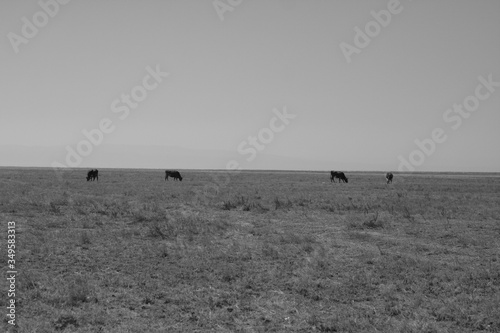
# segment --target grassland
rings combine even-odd
[[[2,168],[0,172],[0,217],[4,234],[1,241],[3,268],[7,262],[6,237],[7,221],[15,221],[17,234],[17,332],[389,332],[500,332],[500,175],[430,174],[395,175],[393,184],[387,185],[382,173],[347,173],[349,184],[330,183],[328,172],[244,172],[232,175],[227,185],[207,192],[207,197],[196,196],[211,179],[211,171],[182,171],[183,182],[164,182],[162,170],[99,170],[100,182],[85,182],[86,170],[66,171],[63,181],[58,182],[52,170]],[[2,284],[0,307],[5,310],[7,303],[6,280]],[[14,332],[4,319],[0,330]]]

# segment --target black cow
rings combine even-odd
[[[339,184],[341,180],[346,183],[348,183],[348,179],[347,178],[343,172],[331,171],[331,182],[335,182],[335,180],[333,179],[338,178],[339,180]]]
[[[165,180],[168,180],[168,177],[172,177],[175,180],[180,179],[178,180],[182,181],[182,177],[178,171],[172,171],[166,170],[165,173]]]
[[[393,174],[391,173],[386,173],[386,176],[387,184],[392,183],[393,178]]]
[[[94,170],[92,170],[88,171],[86,179],[88,180],[86,181],[92,181],[97,180],[98,182],[98,170],[96,169]]]

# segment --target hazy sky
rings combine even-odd
[[[397,170],[404,159],[416,171],[500,171],[500,1],[449,0],[445,1],[411,0],[392,1],[232,0],[204,1],[173,0],[117,1],[76,0],[4,1],[0,1],[0,30],[1,36],[0,79],[0,165],[50,166],[54,161],[62,165],[88,167],[225,168],[230,158],[246,169]],[[94,145],[81,131],[98,129],[100,125],[109,132],[100,136],[94,131]],[[68,162],[68,148],[81,156]],[[414,140],[425,142],[420,149]],[[130,157],[138,149],[142,154]]]

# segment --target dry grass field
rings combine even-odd
[[[53,170],[1,168],[0,173],[0,218],[2,222],[1,259],[5,272],[7,263],[7,221],[16,221],[17,311],[17,332],[139,332],[454,332],[500,332],[500,176],[488,174],[395,174],[394,183],[387,185],[383,173],[347,173],[349,184],[330,183],[329,172],[246,172],[232,174],[228,185],[208,192],[205,200],[198,194],[217,172],[180,170],[184,181],[164,181],[163,170],[99,169],[99,182],[86,182],[84,169],[65,172],[64,181],[58,181]],[[0,306],[6,312],[8,287],[3,278]],[[1,331],[14,332],[14,328],[3,319]]]

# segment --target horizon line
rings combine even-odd
[[[426,174],[430,173],[455,174],[500,174],[500,171],[403,171],[381,170],[342,170],[343,172],[360,173],[381,173],[390,172],[400,174]],[[287,169],[241,169],[237,170],[219,169],[211,169],[201,168],[197,169],[189,168],[178,168],[176,169],[185,171],[227,172],[233,173],[242,172],[318,172],[316,173],[325,172],[329,172],[333,170]],[[177,168],[148,168],[140,167],[142,168],[126,167],[99,167],[99,169],[108,170],[166,170],[175,169]],[[54,169],[53,167],[47,166],[46,167],[40,166],[0,166],[0,169]],[[94,169],[89,167],[68,167],[64,170],[72,171]]]

